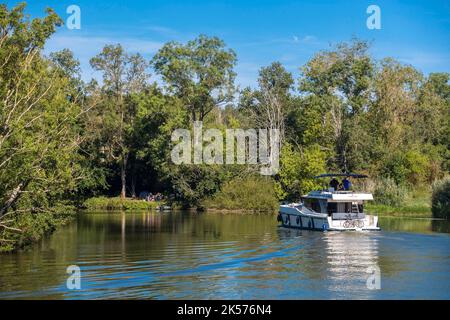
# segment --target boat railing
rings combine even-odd
[[[312,193],[323,193],[340,194],[364,194],[368,193],[368,192],[356,190],[335,190],[331,188],[329,189],[325,189],[313,191]]]

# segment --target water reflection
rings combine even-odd
[[[358,298],[367,299],[371,297],[371,290],[368,290],[366,284],[369,274],[370,268],[380,269],[379,263],[378,238],[371,233],[354,233],[330,232],[323,235],[327,254],[326,257],[327,273],[329,281],[329,290],[338,293],[345,293],[349,292],[358,293]]]
[[[450,233],[450,225],[449,221],[444,220],[440,219],[418,218],[408,218],[386,217],[379,217],[379,223],[383,230],[388,231],[400,231],[420,233]]]
[[[417,222],[390,220],[382,221],[383,232],[351,233],[305,231],[278,227],[274,217],[269,215],[169,213],[144,212],[146,213],[90,214],[81,215],[76,223],[68,225],[29,250],[7,255],[0,255],[0,298],[93,299],[107,298],[204,299],[214,298],[235,299],[298,299],[307,298],[356,299],[418,297],[424,289],[441,298],[450,298],[445,284],[449,282],[449,235],[424,234],[436,229],[449,230],[432,222]],[[65,287],[67,265],[80,265],[82,272],[82,290],[70,291]],[[368,266],[380,267],[382,275],[382,290],[369,290],[366,286]],[[419,233],[396,232],[395,228],[413,230],[415,225]],[[407,294],[401,288],[410,288]]]

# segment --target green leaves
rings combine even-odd
[[[236,63],[236,54],[231,50],[226,50],[224,42],[216,37],[209,37],[202,35],[184,45],[174,42],[169,42],[161,48],[152,60],[152,64],[156,72],[161,75],[168,86],[169,90],[174,93],[181,99],[191,115],[191,120],[197,120],[201,121],[217,106],[222,105],[231,101],[234,88],[234,81],[235,75],[233,68]]]
[[[325,153],[316,145],[300,150],[289,144],[285,144],[281,151],[280,166],[280,170],[275,183],[275,188],[277,195],[280,200],[285,200],[298,201],[302,195],[314,190],[320,189],[321,187],[320,183],[313,177],[326,171],[325,164]]]
[[[437,181],[433,184],[432,203],[432,208],[433,216],[437,218],[450,219],[450,178],[447,177],[439,181]]]
[[[55,208],[61,203],[73,198],[73,193],[77,188],[79,183],[89,177],[90,172],[81,166],[82,158],[78,148],[83,134],[80,130],[79,117],[82,112],[82,107],[74,98],[78,89],[73,81],[78,63],[68,51],[54,55],[52,62],[43,57],[40,50],[61,21],[53,11],[49,10],[46,17],[29,22],[23,13],[24,5],[20,5],[8,11],[5,6],[1,4],[0,12],[0,73],[0,238],[11,238],[19,243],[37,238],[53,227],[56,222],[52,219]]]
[[[436,73],[425,76],[411,66],[404,65],[392,59],[376,61],[369,55],[369,43],[356,39],[317,53],[302,69],[302,74],[296,86],[291,73],[278,61],[260,69],[257,89],[241,90],[238,106],[234,104],[236,54],[219,38],[202,35],[185,43],[169,42],[162,47],[149,63],[138,53],[130,54],[119,44],[107,45],[90,62],[94,70],[101,72],[103,80],[100,86],[95,80],[85,85],[81,79],[79,62],[68,49],[45,56],[40,52],[46,41],[63,21],[50,9],[45,17],[31,21],[24,13],[24,3],[9,10],[3,3],[0,7],[0,154],[0,215],[14,214],[15,227],[39,230],[22,237],[0,228],[0,234],[16,239],[30,239],[55,226],[50,216],[43,216],[61,203],[65,204],[110,185],[109,194],[117,192],[120,184],[122,197],[144,190],[164,191],[175,194],[175,199],[187,206],[236,207],[245,200],[249,209],[276,207],[275,199],[298,200],[302,194],[321,187],[313,177],[328,170],[362,171],[374,176],[384,177],[387,182],[380,182],[378,193],[389,201],[403,195],[403,186],[407,184],[425,184],[443,176],[450,167],[450,96],[449,73]],[[229,128],[280,129],[282,144],[279,174],[275,177],[255,178],[256,165],[241,166],[175,165],[170,160],[171,134],[175,128],[191,128],[192,120],[204,121],[205,127],[223,130]],[[164,80],[165,88],[149,83],[149,66]],[[33,212],[33,216],[21,216],[17,212]]]

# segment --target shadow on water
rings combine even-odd
[[[212,298],[235,299],[283,299],[322,298],[327,299],[414,298],[427,297],[450,298],[446,285],[450,282],[448,248],[450,244],[449,235],[435,232],[449,232],[448,221],[380,218],[382,232],[357,233],[319,232],[280,228],[273,215],[249,215],[210,213],[200,214],[186,212],[160,213],[146,213],[88,214],[80,215],[77,221],[63,228],[31,249],[8,255],[0,255],[0,298],[92,299],[141,298],[168,299],[208,299]],[[66,284],[67,277],[66,268],[70,265],[78,265],[81,270],[81,290],[68,290]],[[366,286],[370,267],[381,271],[381,290],[371,290]]]

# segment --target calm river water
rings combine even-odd
[[[129,298],[180,299],[414,299],[426,298],[450,299],[450,222],[425,219],[380,218],[382,232],[349,233],[304,231],[279,228],[274,215],[246,215],[213,213],[201,214],[176,212],[172,213],[81,214],[75,222],[60,229],[50,237],[27,250],[12,254],[0,255],[0,298],[67,299],[125,299]],[[66,270],[69,265],[78,265],[81,271],[81,289],[69,290],[66,285],[68,276]],[[378,279],[367,271],[380,270],[380,288],[376,289],[377,280],[366,285],[368,278]]]

